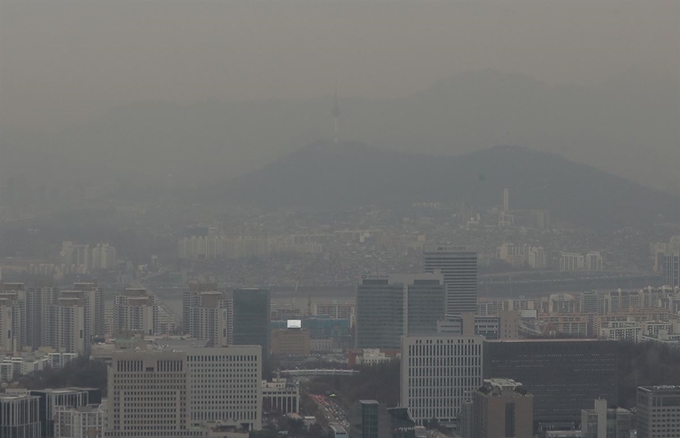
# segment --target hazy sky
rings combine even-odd
[[[624,1],[618,0],[522,1],[341,1],[313,0],[252,1],[154,0],[20,1],[0,0],[0,127],[55,128],[121,104],[140,100],[197,101],[209,99],[240,100],[279,98],[301,99],[328,94],[337,80],[344,95],[372,97],[403,95],[426,87],[435,80],[458,72],[490,68],[511,73],[523,73],[551,83],[594,83],[636,65],[677,75],[680,71],[680,0]]]

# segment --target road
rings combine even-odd
[[[346,413],[337,402],[336,402],[330,397],[326,397],[322,395],[310,395],[312,398],[323,411],[327,418],[329,419],[329,423],[336,423],[341,425],[347,430],[349,430],[349,420]]]

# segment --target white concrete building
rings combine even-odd
[[[459,417],[462,404],[465,396],[482,385],[483,355],[483,336],[452,336],[441,335],[437,336],[402,336],[401,385],[400,405],[407,408],[415,421],[420,425],[425,420],[435,418],[442,423],[452,423]]]
[[[25,341],[26,322],[25,305],[25,300],[20,299],[18,292],[4,292],[0,294],[0,352],[12,352],[21,350]]]
[[[299,403],[300,399],[299,386],[291,382],[284,378],[275,378],[270,382],[262,380],[262,390],[263,408],[265,412],[274,412],[280,414],[299,413]]]
[[[156,333],[158,314],[158,307],[156,304],[154,295],[149,293],[146,289],[140,288],[127,288],[124,294],[116,296],[114,300],[113,329],[114,333],[131,332],[143,333],[146,335],[152,335]]]
[[[191,304],[188,308],[189,313],[188,318],[189,323],[188,332],[193,338],[207,341],[209,347],[218,347],[227,346],[233,344],[233,300],[227,299],[226,294],[216,291],[204,291],[193,295]]]
[[[599,251],[591,251],[586,254],[585,259],[585,269],[589,271],[599,271],[603,270],[603,258]]]
[[[56,303],[51,306],[50,310],[48,338],[49,338],[49,345],[57,351],[85,355],[90,353],[89,310],[84,299],[73,297],[64,297],[58,299]]]
[[[108,379],[109,410],[107,437],[141,438],[145,437],[168,438],[204,437],[207,424],[217,423],[235,426],[249,430],[260,430],[262,425],[262,388],[261,383],[262,355],[260,346],[233,346],[220,348],[187,348],[181,350],[162,350],[118,352],[113,354]]]
[[[185,438],[191,436],[200,437],[201,433],[190,434],[188,430],[189,416],[188,406],[189,392],[189,379],[185,353],[172,351],[138,352],[115,353],[108,374],[108,415],[106,436],[118,438],[140,438],[145,437],[168,438]]]
[[[200,426],[207,422],[218,422],[246,427],[250,430],[260,430],[262,426],[262,387],[261,383],[262,367],[262,350],[260,346],[232,346],[219,348],[189,348],[184,350],[187,357],[187,368],[190,376],[189,409],[191,426]]]
[[[55,406],[54,438],[104,438],[105,421],[107,416],[105,406],[101,405],[89,405],[80,407],[62,406]]]
[[[574,253],[562,252],[560,260],[560,271],[579,271],[584,269],[585,260],[583,255],[578,253]]]

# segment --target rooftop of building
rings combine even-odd
[[[675,392],[680,391],[680,385],[658,385],[656,386],[644,386],[638,387],[638,390],[641,390],[649,392]]]
[[[38,397],[25,393],[0,393],[0,400],[7,401],[25,399]]]
[[[608,339],[586,338],[527,338],[523,339],[488,339],[484,342],[495,343],[518,343],[527,342],[531,343],[552,342],[608,342],[610,343],[618,341]]]

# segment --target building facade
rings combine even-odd
[[[425,245],[424,250],[424,267],[426,272],[434,272],[438,270],[442,272],[446,293],[445,315],[456,315],[464,313],[477,313],[477,277],[478,257],[476,249],[470,246],[460,245]]]
[[[193,295],[191,304],[188,309],[189,315],[189,333],[193,338],[207,341],[207,345],[213,347],[221,347],[233,344],[233,302],[224,293],[215,291],[205,291]]]
[[[365,275],[357,287],[356,340],[356,348],[374,348],[399,349],[402,335],[432,335],[437,333],[437,321],[444,318],[445,294],[442,273],[412,275],[408,274],[376,275]]]
[[[594,400],[594,409],[582,410],[581,417],[581,430],[583,438],[630,438],[631,434],[632,416],[631,412],[622,408],[608,408],[608,404],[606,400],[600,399]]]
[[[271,355],[309,355],[311,352],[311,342],[310,331],[305,329],[276,329],[272,331],[271,344]]]
[[[217,423],[247,430],[259,430],[261,426],[262,404],[262,392],[261,383],[262,363],[261,346],[231,346],[218,348],[188,348],[177,350],[134,351],[114,353],[108,376],[109,399],[107,436],[133,438],[139,437],[178,438],[203,436],[206,425]]]
[[[520,383],[510,379],[486,379],[481,387],[472,392],[472,405],[468,412],[469,418],[464,421],[470,424],[468,435],[462,438],[495,438],[500,437],[533,438],[533,395],[524,390]]]
[[[233,305],[234,313],[233,332],[234,330],[233,339],[234,345],[259,345],[262,349],[262,354],[264,359],[268,358],[271,348],[271,341],[270,318],[271,304],[270,291],[265,289],[248,288],[250,289],[235,289],[233,292]]]
[[[263,411],[266,413],[274,413],[285,415],[291,413],[299,413],[300,390],[297,384],[290,382],[284,378],[275,378],[270,382],[262,381],[262,387]]]
[[[123,333],[128,332],[143,333],[147,335],[152,335],[156,333],[158,317],[158,307],[156,304],[154,295],[149,293],[146,289],[140,288],[127,288],[123,295],[119,295],[114,298],[113,323],[113,329],[114,333]]]
[[[39,417],[39,397],[23,394],[0,394],[0,436],[4,437],[33,438],[41,438],[41,423]]]
[[[54,436],[55,427],[56,410],[58,406],[77,408],[85,406],[89,404],[101,404],[101,390],[90,388],[60,388],[54,389],[34,390],[30,391],[31,395],[38,397],[39,401],[39,420],[41,424],[41,433],[43,438],[50,438]]]
[[[218,422],[242,427],[247,430],[260,430],[262,426],[262,348],[256,345],[234,346],[218,348],[189,348],[184,350],[190,383],[188,397],[188,404],[190,423],[192,427],[202,426],[205,422]]]
[[[374,400],[361,400],[354,403],[351,408],[349,415],[350,425],[349,436],[352,438],[390,438],[390,420],[386,407]]]
[[[90,337],[89,313],[88,302],[80,298],[72,297],[61,297],[50,308],[49,318],[48,345],[60,352],[73,353],[81,355],[88,355],[90,351],[91,340]]]
[[[404,304],[404,286],[398,282],[390,284],[388,276],[371,276],[365,275],[357,288],[356,332],[355,343],[356,348],[379,348],[396,349],[400,347],[400,340],[404,330],[405,309]]]
[[[524,340],[486,341],[484,345],[484,377],[489,378],[506,378],[521,382],[528,392],[533,393],[535,402],[534,421],[547,423],[552,422],[570,422],[576,424],[580,421],[582,409],[589,409],[595,399],[602,398],[613,404],[617,402],[617,343],[612,341],[589,339],[537,339]]]
[[[105,430],[106,410],[104,405],[88,405],[83,407],[55,406],[54,438],[104,438]]]
[[[680,436],[680,386],[651,386],[649,387],[638,387],[637,394],[636,419],[637,438],[667,438]]]
[[[456,336],[436,335],[434,336],[406,336],[402,338],[401,383],[400,405],[407,408],[413,419],[419,424],[434,418],[443,423],[452,423],[459,418],[464,397],[482,385],[483,355],[483,336]]]

